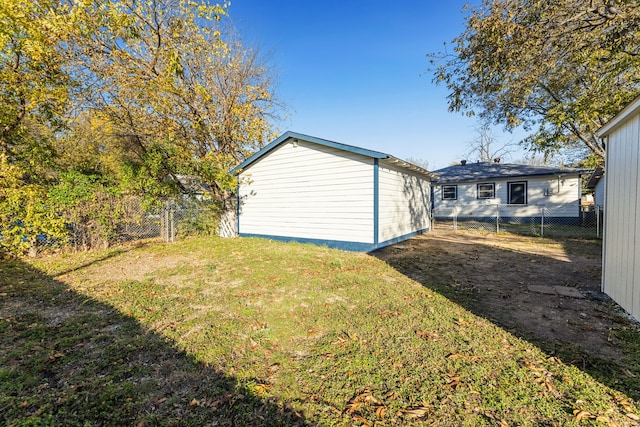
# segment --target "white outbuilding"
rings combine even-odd
[[[237,228],[239,236],[268,238],[277,240],[313,243],[347,250],[368,252],[428,231],[431,226],[431,174],[422,168],[384,153],[292,132],[286,132],[234,169],[238,177],[238,219]]]
[[[605,172],[606,176],[605,189],[605,214],[603,256],[602,290],[633,316],[640,321],[640,220],[638,216],[640,208],[640,96],[624,109],[599,130],[598,136],[604,140],[606,149]]]

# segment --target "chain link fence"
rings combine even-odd
[[[597,238],[602,238],[603,224],[603,207],[595,205],[581,207],[577,216],[566,216],[566,212],[544,206],[528,206],[526,215],[521,214],[522,206],[518,205],[494,205],[495,214],[491,216],[474,216],[466,214],[458,208],[439,208],[434,214],[434,229],[448,229],[455,232],[459,230],[489,232],[506,232],[544,237]]]
[[[145,207],[140,198],[121,198],[121,199],[105,201],[102,207],[103,215],[71,215],[65,212],[59,214],[67,219],[67,238],[52,238],[44,234],[38,236],[29,251],[29,255],[34,256],[40,253],[63,250],[82,251],[94,249],[103,249],[116,244],[146,239],[158,241],[173,242],[187,236],[216,234],[226,237],[236,236],[235,204],[231,201],[221,204],[206,200],[191,198],[168,200],[160,206]]]

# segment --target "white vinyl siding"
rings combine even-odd
[[[605,192],[606,176],[603,176],[597,183],[594,190],[595,194],[594,201],[596,205],[601,207],[602,208],[604,207],[605,201],[605,195],[604,197]]]
[[[379,239],[380,243],[423,230],[430,228],[430,181],[424,177],[389,165],[381,161],[379,169]]]
[[[605,234],[603,256],[603,290],[637,319],[640,319],[640,247],[640,222],[637,218],[640,211],[640,176],[638,171],[640,163],[640,114],[632,114],[622,126],[608,135],[606,164],[605,199],[606,206],[605,215]]]
[[[541,207],[545,207],[545,215],[557,217],[579,217],[580,180],[578,175],[564,176],[526,177],[515,179],[495,180],[495,197],[491,199],[478,199],[477,195],[479,182],[473,182],[457,183],[458,195],[457,200],[442,200],[439,196],[434,199],[435,207],[434,216],[451,216],[455,214],[459,216],[478,217],[496,216],[496,205],[504,206],[508,205],[508,215],[505,212],[504,216],[523,216],[521,217],[537,216],[541,215]],[[527,193],[526,198],[527,204],[509,205],[508,188],[508,182],[522,182],[527,181]]]
[[[278,237],[286,237],[368,243],[373,243],[373,159],[368,157],[300,140],[295,147],[291,142],[284,143],[247,168],[240,176],[240,206],[239,230],[241,234],[253,234]]]

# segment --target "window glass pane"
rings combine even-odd
[[[488,184],[478,184],[478,196],[476,196],[480,199],[493,198],[495,197],[494,185],[495,184],[492,183]]]
[[[526,204],[526,182],[515,182],[513,183],[509,183],[509,204]]]
[[[442,189],[442,199],[450,199],[454,200],[457,199],[457,186],[453,185],[449,185],[451,186],[443,186]]]

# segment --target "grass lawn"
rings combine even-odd
[[[606,387],[575,367],[567,365],[408,278],[375,257],[310,246],[253,239],[198,238],[171,244],[150,244],[85,254],[61,255],[39,260],[0,261],[0,419],[3,425],[135,425],[376,425],[527,426],[638,425],[637,403],[623,393]]]

